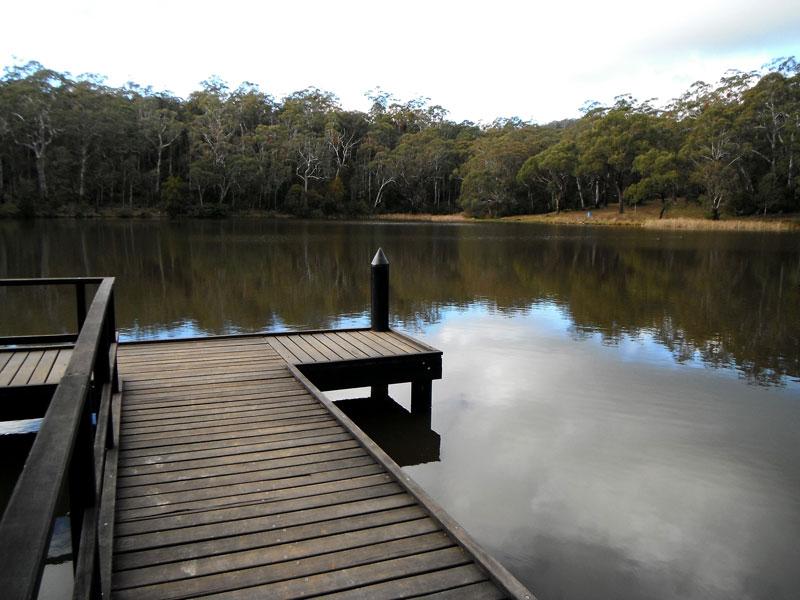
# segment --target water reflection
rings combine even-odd
[[[430,426],[394,441],[374,423],[367,402],[342,403],[388,449],[395,443],[410,475],[543,600],[562,598],[798,598],[800,592],[800,346],[800,235],[556,229],[521,225],[424,225],[273,222],[51,222],[0,222],[0,276],[117,274],[118,322],[127,338],[367,324],[369,261],[379,245],[391,258],[393,321],[443,351],[443,380],[435,382]],[[75,317],[70,291],[0,290],[0,331],[12,333],[54,332]],[[411,394],[408,384],[390,387],[390,396],[409,414]],[[406,456],[408,440],[430,441],[430,456]]]
[[[572,333],[577,339],[596,334],[614,345],[626,336],[651,335],[679,362],[698,359],[709,367],[735,367],[752,382],[772,384],[800,376],[800,236],[772,234],[686,233],[561,229],[511,225],[424,225],[321,223],[268,221],[178,222],[0,222],[0,276],[117,275],[118,321],[126,337],[143,338],[176,335],[324,327],[366,322],[369,258],[379,244],[391,257],[394,320],[413,329],[438,322],[442,308],[485,305],[509,316],[544,302],[558,305],[573,323]],[[27,333],[62,330],[73,321],[72,290],[0,289],[0,331]]]
[[[577,344],[568,336],[571,321],[552,305],[535,308],[512,319],[489,309],[444,311],[440,324],[425,331],[425,341],[443,350],[443,380],[435,385],[433,425],[442,438],[441,462],[409,467],[408,472],[541,598],[795,598],[800,590],[798,535],[800,531],[800,385],[791,382],[784,388],[743,386],[737,375],[675,363],[648,337],[607,345],[599,334]]]

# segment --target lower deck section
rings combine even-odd
[[[72,355],[72,345],[61,347],[47,347],[0,349],[0,387],[57,384],[61,379]]]

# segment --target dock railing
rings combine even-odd
[[[60,278],[56,279],[0,279],[0,286],[74,285],[76,290],[78,333],[68,366],[52,397],[33,444],[0,523],[0,588],[3,598],[10,600],[29,600],[37,597],[62,492],[67,491],[72,540],[74,575],[73,599],[109,597],[111,569],[110,565],[113,519],[112,502],[101,503],[105,494],[114,495],[114,482],[106,474],[113,471],[111,454],[115,452],[119,421],[116,329],[115,322],[113,278]],[[55,336],[21,336],[0,338],[0,343],[15,345],[66,341],[67,335]],[[85,306],[86,285],[99,284],[87,313]]]
[[[77,332],[79,333],[85,321],[87,315],[86,300],[86,285],[100,285],[105,279],[101,277],[68,277],[70,278],[0,279],[0,288],[11,287],[54,286],[75,286]],[[13,345],[71,342],[76,340],[78,334],[50,334],[19,336],[8,336],[0,337],[0,345]]]

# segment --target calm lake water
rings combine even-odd
[[[443,350],[443,379],[434,383],[432,431],[397,431],[398,420],[367,415],[364,425],[467,530],[543,600],[610,598],[725,598],[792,599],[800,597],[800,238],[795,234],[688,233],[503,224],[367,224],[262,220],[207,222],[70,221],[0,222],[0,276],[115,275],[118,324],[124,339],[368,325],[369,261],[379,245],[391,260],[393,325]],[[72,291],[0,290],[0,332],[17,334],[66,332],[75,319]],[[0,493],[6,495],[20,455],[5,450]],[[389,389],[398,405],[409,408],[409,385]],[[336,400],[364,396],[363,390],[331,393]],[[36,424],[5,424],[6,440],[15,432]]]

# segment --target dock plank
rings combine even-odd
[[[371,466],[354,468],[350,473],[358,469],[363,471],[358,477],[341,476],[340,478],[316,484],[300,485],[294,481],[292,485],[279,488],[272,487],[267,490],[252,487],[246,493],[242,485],[234,491],[229,488],[224,491],[229,495],[193,500],[188,497],[180,502],[173,502],[168,507],[160,505],[121,509],[116,517],[118,521],[136,520],[141,518],[193,513],[213,509],[230,508],[255,503],[262,503],[330,493],[336,491],[349,490],[389,483],[391,478],[388,474],[370,472]]]
[[[324,336],[330,343],[344,350],[352,355],[354,359],[367,358],[369,355],[359,349],[344,338],[332,333],[325,333]]]
[[[58,354],[58,350],[48,350],[43,353],[43,355],[32,374],[28,383],[32,385],[39,385],[45,383]]]
[[[60,349],[46,380],[47,384],[58,383],[62,378],[71,358],[72,353],[72,349]]]
[[[356,356],[346,350],[339,345],[333,342],[326,336],[322,334],[313,334],[312,337],[317,343],[326,348],[333,354],[335,360],[348,360],[356,358]]]
[[[14,353],[9,351],[5,352],[0,352],[0,373],[8,362],[10,360]]]
[[[365,343],[360,337],[355,335],[355,332],[336,332],[335,334],[338,338],[351,345],[357,348],[368,357],[380,357],[384,354],[379,350],[377,350],[370,345]]]
[[[276,342],[284,347],[291,354],[297,357],[303,362],[317,362],[316,358],[310,354],[292,339],[296,336],[283,336],[274,338]]]
[[[0,372],[0,385],[5,386],[9,385],[12,380],[23,363],[26,359],[29,353],[20,351],[13,353],[9,360]]]
[[[28,382],[44,353],[43,351],[31,351],[27,356],[10,382],[10,385],[26,385]]]
[[[289,340],[295,343],[315,361],[320,361],[337,360],[332,357],[330,352],[317,347],[316,343],[309,340],[307,336],[300,334],[288,337]]]

